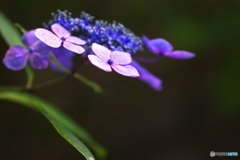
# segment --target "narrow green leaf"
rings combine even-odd
[[[1,34],[3,38],[9,46],[16,45],[23,45],[21,41],[21,36],[17,29],[16,28],[10,20],[0,11],[0,34]]]
[[[4,91],[0,92],[0,99],[15,102],[24,105],[44,114],[49,120],[54,120],[50,122],[56,124],[57,124],[56,130],[57,128],[59,133],[60,131],[62,134],[60,135],[65,136],[64,134],[68,135],[74,139],[70,134],[77,136],[82,140],[89,146],[94,150],[99,158],[104,158],[106,155],[106,150],[102,147],[96,142],[93,139],[88,133],[88,132],[81,127],[69,117],[63,113],[54,106],[53,105],[46,102],[37,97],[30,94],[17,91]],[[76,142],[79,144],[72,144],[76,149],[76,146],[80,145],[80,142]],[[89,153],[85,153],[85,155],[89,155],[89,157],[92,157]],[[66,130],[70,133],[62,133]],[[72,139],[67,140],[72,142]],[[85,151],[80,150],[82,151],[81,153]],[[91,158],[90,159],[87,160],[91,160]]]
[[[46,117],[52,124],[54,127],[63,138],[67,141],[81,153],[82,153],[84,157],[88,160],[93,160],[95,159],[92,154],[86,146],[72,133],[59,122],[50,115],[46,110],[42,109],[42,112]]]

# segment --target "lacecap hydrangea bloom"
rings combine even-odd
[[[187,51],[179,50],[173,50],[173,47],[167,40],[159,38],[155,39],[150,39],[146,36],[138,37],[133,32],[126,28],[120,23],[115,22],[111,23],[101,20],[95,20],[94,17],[84,12],[81,13],[79,17],[75,18],[72,17],[70,12],[57,10],[59,12],[51,14],[53,18],[47,23],[44,23],[44,28],[40,28],[30,31],[23,35],[22,41],[26,46],[26,48],[19,46],[12,46],[6,53],[3,62],[7,68],[14,70],[20,70],[29,62],[34,69],[42,69],[46,68],[50,65],[54,70],[62,71],[57,66],[50,62],[49,52],[53,53],[58,62],[71,71],[73,64],[72,60],[74,56],[83,56],[85,61],[84,62],[88,61],[95,66],[104,71],[109,72],[113,70],[124,76],[132,77],[136,77],[150,85],[154,90],[162,90],[162,81],[157,77],[152,74],[138,63],[138,61],[145,62],[156,62],[164,56],[176,59],[186,59],[193,58],[195,54]],[[145,59],[135,56],[139,53],[144,51],[144,47],[157,56],[155,59]]]

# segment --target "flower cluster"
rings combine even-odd
[[[167,41],[160,38],[151,40],[145,36],[141,38],[137,36],[131,31],[123,26],[122,24],[115,22],[111,23],[101,20],[94,20],[94,17],[84,12],[81,13],[80,17],[76,18],[72,18],[70,13],[67,11],[59,11],[55,14],[52,14],[53,19],[43,25],[46,28],[38,28],[25,33],[22,38],[22,42],[27,47],[17,46],[12,46],[6,53],[3,62],[7,68],[14,70],[19,70],[25,67],[26,63],[29,62],[34,69],[45,69],[50,65],[54,70],[62,71],[54,63],[50,62],[50,58],[49,53],[52,52],[58,62],[66,68],[72,70],[73,62],[72,60],[75,55],[80,54],[87,58],[86,61],[88,61],[95,66],[107,72],[111,72],[113,70],[122,75],[130,77],[136,77],[150,85],[154,90],[162,90],[162,81],[140,65],[137,61],[148,62],[156,62],[163,56],[178,59],[187,59],[192,58],[196,55],[188,51],[177,50],[173,51],[173,46]],[[144,50],[144,46],[152,53],[157,55],[157,59],[150,59],[137,58],[136,55]]]

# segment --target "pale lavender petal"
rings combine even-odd
[[[146,36],[143,36],[142,38],[145,44],[150,51],[155,54],[164,54],[165,52],[169,52],[173,50],[173,46],[167,41],[166,40],[161,38],[149,40]]]
[[[36,52],[32,52],[29,56],[29,60],[32,67],[36,69],[44,69],[48,67],[50,62],[50,56],[47,54],[41,54]]]
[[[36,29],[35,33],[36,37],[42,41],[44,43],[51,47],[56,48],[60,47],[62,42],[62,40],[54,34],[48,30],[47,29],[39,28],[37,29]]]
[[[40,41],[35,35],[35,33],[34,35],[35,30],[31,30],[27,32],[22,36],[22,40],[23,44],[27,46],[28,47],[30,47],[37,42]]]
[[[179,50],[175,50],[177,51],[169,52],[165,53],[164,56],[165,56],[176,59],[189,59],[195,57],[195,54],[187,51]]]
[[[138,77],[140,76],[139,73],[136,68],[131,65],[124,65],[112,64],[111,67],[118,73],[125,76],[132,77]]]
[[[83,45],[86,44],[86,41],[83,40],[79,38],[74,36],[71,36],[67,38],[66,41],[79,45]]]
[[[79,54],[83,53],[85,50],[84,48],[80,46],[67,41],[64,41],[63,44],[64,47],[69,50]]]
[[[27,62],[28,58],[28,50],[24,48],[21,46],[14,46],[10,47],[8,51],[7,51],[5,56],[3,60],[4,65],[8,68],[12,70],[16,70],[14,71],[20,70],[24,68]]]
[[[140,77],[138,77],[140,80],[146,83],[154,89],[159,91],[162,90],[162,82],[160,78],[159,80],[159,78],[155,76],[144,68],[139,64],[135,61],[133,60],[131,64],[132,65],[137,69],[140,75]]]
[[[126,65],[130,63],[131,63],[132,59],[130,54],[126,52],[117,51],[113,51],[111,55],[111,59],[113,60],[114,64],[117,64]]]
[[[105,62],[109,62],[108,61],[110,58],[111,51],[107,48],[103,46],[96,43],[93,43],[92,45],[92,49],[95,54],[101,59]]]
[[[60,25],[61,24],[56,23],[52,25],[51,24],[51,28],[53,32],[61,38],[63,37],[66,38],[70,36],[70,32]]]
[[[97,67],[107,72],[111,72],[112,70],[109,64],[105,62],[101,59],[95,55],[88,55],[88,58],[91,63]]]

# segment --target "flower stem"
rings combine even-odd
[[[0,91],[20,91],[25,89],[19,86],[0,86]]]
[[[25,71],[27,75],[27,80],[26,89],[30,89],[32,87],[34,78],[34,74],[33,70],[29,65],[28,63],[25,68]]]
[[[47,88],[48,88],[58,83],[63,81],[64,80],[68,78],[67,76],[61,76],[57,77],[53,79],[47,81],[36,85],[29,89],[27,90],[31,92],[38,90],[41,90]]]
[[[91,88],[97,93],[101,93],[102,92],[102,88],[99,85],[92,81],[88,79],[82,75],[78,73],[75,72],[80,68],[78,67],[81,66],[83,64],[84,60],[83,61],[83,62],[79,64],[76,70],[76,71],[72,71],[72,72],[70,71],[58,62],[56,58],[52,52],[49,53],[51,57],[51,62],[55,63],[58,67],[59,67],[70,76],[72,76],[77,79],[79,80]]]

